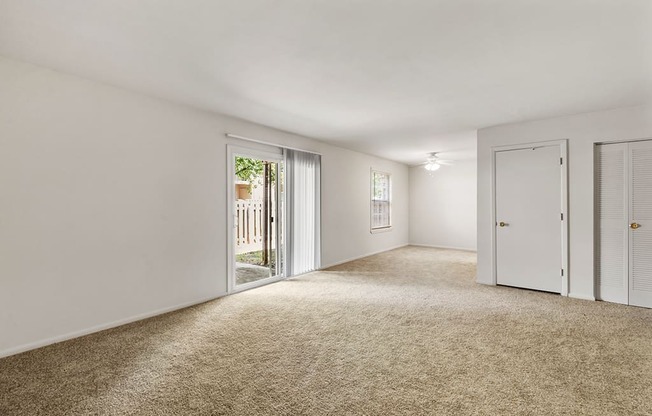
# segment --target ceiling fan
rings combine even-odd
[[[438,152],[430,152],[427,157],[425,162],[421,163],[423,164],[425,169],[432,172],[437,170],[443,165],[452,165],[454,161],[438,159],[440,158],[437,156]]]

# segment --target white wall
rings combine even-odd
[[[213,114],[0,57],[0,356],[5,355],[225,294],[227,285],[226,196],[226,144],[238,142],[224,137],[229,132],[322,153],[323,265],[327,265],[408,244],[408,167],[398,164],[228,117]],[[369,174],[371,166],[392,172],[394,183],[394,228],[391,232],[371,235],[369,231]]]
[[[495,146],[561,139],[569,139],[569,155],[568,159],[569,177],[569,296],[591,299],[594,297],[594,271],[593,267],[594,231],[594,198],[594,144],[598,142],[652,138],[652,107],[641,106],[589,113],[530,122],[499,126],[478,130],[478,282],[490,284],[492,279],[491,238],[491,230],[493,226],[491,215],[491,148]]]
[[[453,166],[443,166],[435,172],[428,172],[421,166],[410,168],[410,204],[409,208],[410,228],[409,236],[410,244],[419,245],[476,250],[477,242],[477,227],[476,223],[477,213],[477,164],[476,160],[457,161]]]
[[[322,265],[327,266],[337,264],[369,254],[408,244],[408,207],[409,201],[408,170],[407,166],[379,158],[373,158],[363,154],[331,146],[322,159]],[[370,177],[372,168],[390,173],[392,182],[392,231],[370,234],[370,227]]]

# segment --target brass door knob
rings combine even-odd
[[[508,225],[508,224],[502,221],[498,224],[500,227],[504,227]]]
[[[634,222],[630,224],[630,228],[636,230],[634,229],[638,229],[640,226],[640,224]]]

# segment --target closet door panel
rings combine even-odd
[[[628,304],[628,259],[629,255],[628,228],[628,185],[629,181],[628,156],[628,145],[624,143],[617,144],[599,145],[596,149],[596,203],[597,207],[596,218],[596,229],[597,241],[595,253],[596,257],[596,297],[600,300]]]
[[[652,141],[629,143],[630,181],[630,225],[629,232],[630,236],[629,281],[629,304],[639,306],[652,307]]]

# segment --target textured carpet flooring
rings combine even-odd
[[[214,301],[199,306],[0,360],[0,415],[340,415],[443,415],[568,414],[621,415],[652,414],[652,310],[565,298],[545,293],[475,284],[475,255],[463,252],[407,247]]]

